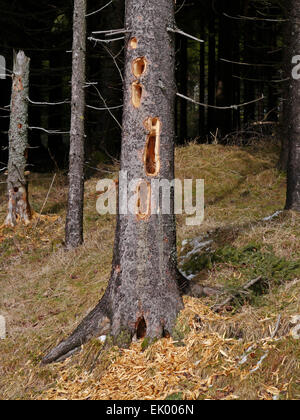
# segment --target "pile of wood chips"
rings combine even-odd
[[[41,398],[54,400],[61,399],[122,400],[161,400],[174,395],[180,395],[180,399],[192,400],[197,399],[210,399],[210,390],[217,385],[220,399],[239,399],[232,386],[227,385],[233,381],[238,383],[261,369],[264,360],[270,349],[274,347],[275,343],[271,338],[265,339],[258,343],[245,343],[238,339],[228,339],[208,330],[206,323],[226,321],[226,316],[213,313],[207,305],[198,299],[184,297],[185,308],[180,315],[179,321],[188,323],[189,331],[181,342],[176,342],[172,339],[162,339],[143,351],[141,349],[141,341],[132,344],[129,350],[122,350],[105,371],[102,377],[96,379],[93,373],[79,373],[75,366],[68,366],[67,362],[61,365],[61,376],[55,387],[47,391]],[[265,399],[275,399],[284,390],[269,385],[262,386],[264,391],[258,398]],[[258,348],[263,357],[251,361],[250,352],[254,352]]]

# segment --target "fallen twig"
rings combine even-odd
[[[41,209],[37,220],[35,224],[34,228],[35,230],[39,222],[43,211],[49,196],[51,190],[54,183],[56,176],[56,172],[54,175],[51,183],[46,197],[43,204]]]
[[[249,281],[239,290],[235,293],[226,298],[222,303],[214,305],[211,309],[215,312],[220,312],[222,308],[223,308],[229,304],[236,298],[238,297],[246,291],[250,289],[251,287],[263,279],[262,278],[261,276],[258,277]]]

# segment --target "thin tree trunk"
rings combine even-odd
[[[115,339],[116,344],[123,346],[129,343],[133,336],[140,338],[146,336],[151,339],[172,333],[177,316],[183,305],[180,291],[176,257],[176,231],[172,196],[171,214],[162,214],[161,202],[152,215],[147,204],[151,190],[150,182],[152,178],[174,180],[174,108],[176,87],[174,75],[175,53],[174,35],[167,30],[168,26],[174,27],[174,2],[169,0],[127,0],[125,28],[131,33],[126,40],[123,128],[121,162],[121,171],[127,171],[128,181],[139,179],[146,183],[148,194],[147,200],[142,194],[136,196],[137,214],[118,214],[111,277],[106,292],[97,306],[83,321],[70,337],[49,353],[42,362],[49,363],[64,357],[92,337],[110,332]]]
[[[214,11],[212,8],[209,23],[209,37],[208,68],[208,101],[209,105],[215,105],[216,83],[216,56],[215,58],[216,50],[215,27],[215,16]],[[209,107],[208,112],[208,132],[212,132],[216,129],[215,116],[215,109]]]
[[[12,83],[11,112],[9,134],[9,150],[8,173],[7,183],[8,187],[8,213],[5,221],[5,225],[10,226],[15,226],[19,220],[29,224],[31,217],[31,211],[28,199],[28,182],[25,170],[26,166],[28,142],[28,106],[29,82],[30,60],[23,51],[19,51],[17,55],[14,55],[13,79]]]
[[[291,77],[289,93],[289,120],[286,122],[289,128],[289,154],[288,163],[287,186],[287,194],[286,209],[300,211],[300,81]],[[290,61],[292,61],[292,57],[298,54],[300,49],[300,3],[295,0],[291,0],[290,4],[289,19],[291,23],[291,27],[289,51]]]
[[[84,192],[84,151],[85,125],[84,121],[85,111],[85,91],[84,87],[85,79],[86,36],[86,0],[75,0],[74,7],[73,36],[72,86],[71,117],[70,151],[69,160],[69,190],[68,205],[66,225],[66,248],[75,248],[83,243],[83,214]]]

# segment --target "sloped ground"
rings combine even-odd
[[[133,343],[129,350],[121,350],[102,345],[97,339],[86,345],[80,354],[62,364],[44,367],[39,366],[42,355],[59,340],[68,335],[81,319],[98,301],[105,289],[110,271],[114,230],[114,217],[100,217],[95,209],[97,177],[90,179],[86,186],[85,229],[85,245],[78,250],[67,254],[63,249],[64,225],[66,194],[66,178],[58,173],[43,213],[51,216],[35,220],[30,227],[19,226],[14,233],[9,229],[0,230],[0,314],[6,316],[8,327],[8,338],[0,343],[0,398],[4,399],[66,399],[71,398],[110,399],[204,399],[300,399],[300,357],[295,316],[300,314],[300,276],[298,263],[300,259],[299,230],[300,215],[293,213],[283,213],[266,222],[261,219],[284,207],[285,191],[285,176],[276,170],[278,147],[272,141],[246,148],[191,144],[176,150],[177,178],[204,178],[206,198],[205,221],[200,227],[187,227],[183,216],[178,217],[178,248],[181,268],[197,281],[222,287],[231,293],[239,289],[246,281],[259,276],[263,277],[265,286],[234,302],[219,315],[211,311],[212,299],[185,298],[185,308],[179,318],[176,337],[161,340],[148,348],[143,342]],[[32,177],[31,193],[34,210],[39,214],[51,183],[52,175],[38,175]],[[193,250],[196,237],[198,241],[206,235],[211,242],[209,249],[187,255]],[[1,190],[0,220],[5,218],[5,194]]]

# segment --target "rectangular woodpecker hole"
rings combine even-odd
[[[142,95],[143,89],[142,85],[137,81],[134,81],[132,85],[132,102],[135,108],[139,108],[141,104]]]
[[[149,134],[147,137],[146,145],[144,155],[144,161],[145,169],[147,176],[157,176],[160,170],[160,158],[159,154],[160,148],[160,138],[161,124],[159,118],[150,118],[145,122],[145,126]]]
[[[149,183],[145,181],[141,181],[138,185],[137,188],[137,195],[136,212],[138,220],[144,220],[150,215],[151,205],[151,187]]]
[[[146,71],[147,67],[147,61],[145,57],[139,57],[134,60],[132,64],[132,71],[134,75],[136,78],[140,78]]]

